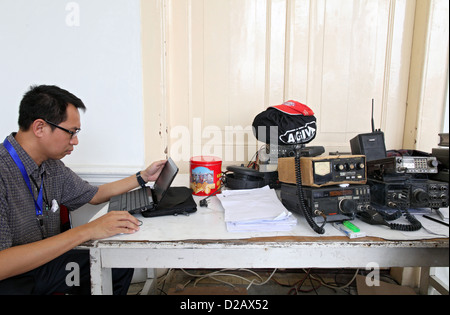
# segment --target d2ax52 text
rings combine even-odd
[[[186,301],[181,302],[180,309],[183,310],[205,310],[209,313],[215,308],[227,310],[268,310],[268,300],[253,300],[247,299],[237,300],[239,299],[231,300],[225,299],[223,303],[208,302],[204,302],[194,301],[190,299]]]
[[[245,310],[268,310],[268,300],[225,300],[224,302],[224,309]]]

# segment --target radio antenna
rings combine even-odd
[[[372,133],[375,132],[374,119],[374,99],[372,99],[372,112],[371,121],[372,129]]]

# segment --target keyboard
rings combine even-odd
[[[140,209],[150,205],[149,197],[145,189],[137,189],[139,190],[134,190],[127,193],[122,196],[122,209],[125,210],[129,209],[130,210],[136,209]]]
[[[153,200],[151,196],[147,192],[148,188],[144,189],[139,189],[128,192],[112,198],[111,199],[109,207],[109,211],[128,211],[131,213],[136,213],[151,209],[153,204]]]

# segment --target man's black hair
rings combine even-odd
[[[27,131],[36,119],[42,119],[47,120],[58,125],[59,124],[67,119],[67,114],[66,109],[70,103],[78,109],[86,110],[84,103],[77,97],[71,93],[54,85],[40,85],[38,86],[31,86],[28,92],[26,92],[20,104],[18,124],[21,130]]]

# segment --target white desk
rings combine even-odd
[[[137,215],[139,219],[143,221],[143,225],[138,233],[131,235],[119,235],[108,239],[86,243],[84,247],[90,248],[92,294],[111,294],[111,268],[212,268],[365,268],[370,263],[376,263],[380,267],[449,267],[449,250],[448,227],[446,237],[437,239],[425,232],[412,232],[404,233],[388,230],[382,227],[376,227],[374,232],[379,231],[385,236],[381,238],[376,235],[360,239],[351,240],[343,236],[330,225],[326,225],[326,234],[320,237],[310,229],[303,218],[299,217],[297,227],[290,233],[248,233],[233,234],[227,232],[223,218],[223,210],[217,198],[210,198],[211,202],[208,208],[198,207],[198,212],[189,216],[147,218]],[[357,220],[357,224],[362,230],[374,228]],[[106,213],[107,207],[104,207],[96,217]],[[428,226],[434,223],[426,222]]]
[[[272,239],[256,239],[241,241],[190,241],[168,242],[107,242],[99,242],[90,248],[91,258],[91,277],[93,294],[111,294],[111,273],[110,268],[283,268],[365,268],[369,263],[376,262],[379,267],[403,267],[414,266],[429,267],[448,266],[449,254],[448,241],[405,242],[401,241],[390,242],[371,240],[352,242],[341,239],[291,239],[276,238]]]

